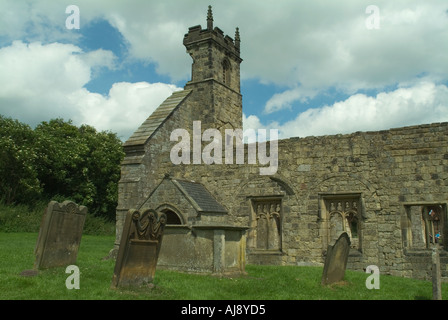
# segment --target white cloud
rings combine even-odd
[[[259,142],[271,139],[270,132],[271,129],[276,130],[277,134],[279,133],[279,127],[278,123],[274,121],[266,125],[262,124],[260,120],[257,116],[253,115],[249,115],[247,118],[243,112],[243,131],[251,132],[254,131],[256,137],[254,137],[249,134],[245,142],[251,143],[255,142]],[[267,130],[264,132],[258,130]]]
[[[301,100],[308,95],[299,92],[311,91],[317,94],[331,88],[346,94],[354,94],[360,90],[379,90],[405,82],[413,82],[420,81],[423,74],[426,81],[437,82],[448,77],[448,60],[446,56],[448,49],[448,4],[444,1],[428,1],[423,3],[415,1],[375,1],[380,10],[381,23],[379,30],[368,30],[365,26],[365,19],[370,16],[364,13],[368,3],[364,1],[340,1],[331,3],[327,1],[315,1],[305,4],[298,2],[287,5],[291,13],[278,20],[275,26],[260,24],[259,28],[241,28],[242,44],[246,58],[243,68],[246,77],[258,77],[263,82],[286,86],[286,90],[276,94],[266,103],[264,111],[270,113],[284,109],[294,108],[294,102]],[[246,50],[244,39],[245,32],[252,44]]]
[[[35,91],[43,89],[48,90],[52,88],[57,87],[62,90],[71,90],[71,88],[82,86],[89,81],[89,69],[80,58],[81,49],[73,45],[56,43],[45,45],[38,42],[28,44],[21,41],[14,41],[11,46],[0,48],[0,55],[1,62],[0,67],[0,80],[3,84],[0,88],[0,94],[4,94],[10,90],[15,91],[20,88],[25,91]],[[62,79],[71,81],[61,81]]]
[[[317,108],[311,108],[298,114],[295,119],[282,124],[275,121],[264,125],[256,115],[248,115],[249,123],[256,124],[256,128],[279,128],[281,138],[329,135],[343,133],[350,133],[358,131],[373,131],[413,125],[448,121],[448,88],[444,85],[436,85],[431,82],[423,82],[410,87],[404,87],[391,92],[379,92],[376,97],[371,97],[364,94],[356,94],[343,101]]]
[[[283,134],[290,136],[322,134],[322,128],[327,128],[327,132],[351,130],[369,130],[374,127],[399,126],[392,118],[403,119],[402,123],[412,123],[411,114],[422,122],[434,121],[430,114],[437,114],[442,117],[447,105],[436,101],[446,97],[446,87],[434,84],[448,80],[448,10],[447,0],[422,1],[418,0],[379,0],[374,3],[380,8],[381,26],[379,30],[369,30],[365,27],[366,7],[371,4],[371,0],[352,0],[334,1],[326,0],[306,1],[288,0],[244,1],[213,2],[214,24],[231,36],[238,25],[241,34],[242,79],[256,78],[262,83],[282,86],[283,90],[267,101],[264,110],[268,114],[285,109],[293,109],[295,101],[305,101],[329,89],[354,95],[350,98],[337,104],[308,111],[298,115],[296,119],[282,125]],[[66,4],[50,0],[34,1],[2,0],[0,4],[0,43],[9,45],[0,49],[0,112],[24,120],[47,120],[56,116],[91,121],[100,127],[122,132],[130,132],[144,120],[156,104],[176,88],[170,85],[144,83],[131,84],[116,83],[107,96],[92,93],[84,88],[98,68],[116,68],[115,56],[109,51],[82,52],[76,44],[80,34],[65,28]],[[188,78],[192,62],[182,44],[183,35],[188,31],[188,27],[200,24],[205,27],[208,1],[104,1],[77,0],[76,5],[80,8],[81,28],[96,19],[106,19],[124,36],[128,50],[127,57],[132,60],[154,63],[159,73],[169,75],[173,81]],[[400,89],[371,98],[356,93],[360,90],[375,89],[378,93],[387,87],[399,85]],[[395,110],[397,105],[415,109],[414,113],[402,114],[402,108]],[[249,115],[244,122],[258,126],[257,117]],[[164,88],[159,96],[152,90],[160,86]],[[430,112],[422,112],[424,103]],[[122,112],[136,113],[134,118]],[[120,116],[127,121],[119,122]]]
[[[70,31],[66,29],[65,21],[68,16],[65,12],[66,8],[71,3],[65,3],[60,1],[46,0],[41,0],[37,1],[31,0],[23,0],[19,1],[11,0],[1,0],[0,5],[1,18],[0,21],[0,40],[6,40],[6,43],[13,40],[21,39],[30,42],[34,42],[38,41],[47,43],[51,42],[64,40],[64,42],[70,41],[74,41],[79,38],[79,33]]]
[[[247,118],[243,112],[243,130],[250,129],[256,130],[263,127],[260,120],[257,116],[253,115],[249,115]]]
[[[263,111],[268,114],[285,109],[291,109],[293,102],[298,101],[304,102],[313,97],[317,94],[316,90],[306,89],[302,87],[297,87],[299,88],[294,88],[280,93],[274,94],[267,102]]]
[[[113,67],[115,58],[111,51],[99,50],[85,53],[79,48],[70,44],[53,43],[45,45],[38,42],[27,44],[20,41],[16,41],[11,46],[0,48],[0,113],[4,115],[19,119],[34,126],[40,122],[59,117],[66,119],[71,119],[78,125],[83,123],[91,125],[100,130],[111,130],[118,133],[123,139],[127,138],[152,112],[160,103],[174,91],[180,89],[173,85],[158,83],[151,84],[146,82],[132,83],[123,82],[114,84],[106,96],[90,92],[83,87],[91,80],[92,69],[99,67]]]
[[[38,42],[27,44],[20,41],[14,41],[11,46],[0,48],[0,103],[1,113],[19,119],[24,122],[36,124],[36,119],[47,120],[52,117],[60,116],[65,117],[73,117],[77,111],[67,107],[66,95],[84,86],[90,79],[90,68],[81,60],[82,53],[80,49],[73,45],[56,43],[44,45]]]
[[[133,83],[121,82],[113,85],[109,92],[108,96],[104,96],[94,93],[89,92],[85,89],[74,92],[69,98],[71,102],[80,112],[80,116],[77,122],[90,124],[99,130],[111,130],[118,133],[120,138],[126,140],[157,107],[169,96],[175,91],[180,89],[173,85],[158,83],[151,84],[146,82]]]
[[[139,23],[129,23],[131,16],[123,17],[114,14],[110,20],[112,24],[118,28],[130,45],[129,48],[130,58],[136,61],[151,62],[156,64],[156,71],[160,74],[165,74],[170,76],[174,81],[187,80],[189,76],[192,62],[191,58],[186,54],[182,44],[183,35],[186,30],[185,25],[176,21],[168,21],[155,24],[154,21],[146,21]]]
[[[294,119],[281,125],[276,124],[269,124],[269,128],[278,125],[281,138],[295,137],[314,136],[361,131],[380,130],[418,124],[448,121],[448,87],[444,85],[439,85],[429,82],[423,82],[410,87],[404,87],[388,93],[380,93],[375,97],[370,97],[363,94],[356,94],[343,101],[319,108],[311,109],[301,113]],[[250,122],[262,127],[258,118],[254,116],[249,116]]]
[[[85,64],[91,68],[94,68],[105,67],[109,69],[113,69],[115,68],[115,64],[116,58],[113,52],[107,50],[99,49],[94,51],[88,52],[84,54],[80,57],[84,62]]]
[[[233,37],[236,25],[241,29],[242,78],[256,78],[265,83],[310,89],[334,87],[354,92],[360,89],[379,88],[404,81],[423,73],[431,77],[436,76],[448,77],[448,61],[445,54],[448,50],[448,6],[445,0],[422,1],[418,0],[379,0],[374,3],[380,8],[381,24],[380,30],[368,30],[364,24],[369,15],[365,11],[371,0],[354,0],[332,1],[326,0],[308,1],[286,0],[244,1],[230,0],[225,3],[213,2],[214,24]],[[81,27],[98,18],[108,20],[124,37],[128,45],[130,58],[156,64],[158,72],[168,75],[175,81],[188,78],[191,60],[185,52],[182,43],[183,36],[190,26],[201,24],[204,28],[206,21],[206,12],[209,1],[104,1],[78,0],[77,5],[80,9]],[[65,30],[66,5],[47,0],[37,1],[23,1],[5,0],[0,8],[3,14],[0,23],[0,34],[14,40],[18,38],[32,40],[40,36],[44,43],[76,36],[76,32]],[[17,19],[16,15],[23,15],[24,19]]]

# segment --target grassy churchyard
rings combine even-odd
[[[111,260],[103,260],[113,245],[114,239],[113,235],[83,235],[76,265],[79,269],[79,288],[67,289],[66,281],[70,282],[71,272],[66,273],[66,268],[55,268],[41,271],[35,276],[22,276],[21,271],[33,269],[34,257],[33,253],[37,238],[37,232],[15,233],[0,232],[0,299],[5,300],[37,299],[46,300],[89,300],[93,299],[104,300],[136,300],[140,299],[151,300],[285,300],[413,300],[432,299],[432,282],[384,275],[380,275],[380,289],[366,289],[366,280],[369,275],[363,272],[346,271],[345,282],[325,287],[320,284],[323,267],[273,266],[260,266],[250,265],[246,267],[247,275],[233,278],[181,273],[167,270],[157,270],[154,282],[154,286],[130,290],[114,289],[110,288],[115,262]],[[448,284],[443,283],[443,298],[448,297]]]

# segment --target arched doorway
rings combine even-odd
[[[167,225],[181,225],[182,223],[182,222],[179,216],[173,211],[169,209],[165,209],[160,212],[166,213],[165,214],[167,218]]]
[[[184,220],[182,216],[177,209],[172,206],[168,204],[164,204],[159,206],[159,207],[155,210],[159,212],[166,213],[165,214],[167,218],[167,225],[183,225],[185,224]]]

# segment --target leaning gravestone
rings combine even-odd
[[[140,286],[152,283],[155,273],[158,258],[161,246],[164,228],[166,223],[166,216],[163,212],[160,216],[157,212],[151,209],[147,209],[141,213],[137,210],[129,210],[127,214],[124,226],[115,266],[112,283],[112,287]]]
[[[348,234],[344,231],[339,237],[333,246],[329,245],[328,248],[321,283],[324,285],[326,285],[341,281],[344,279],[345,272],[350,248],[350,240]]]
[[[55,201],[51,201],[46,208],[42,221],[35,250],[35,268],[40,269],[64,266],[75,264],[81,239],[83,229],[87,212],[86,206],[79,206],[71,201],[66,201],[59,203]]]

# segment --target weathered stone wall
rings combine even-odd
[[[242,98],[240,92],[240,80],[239,33],[235,42],[218,28],[213,29],[210,8],[206,30],[199,26],[191,27],[183,42],[193,59],[192,78],[185,87],[190,93],[163,122],[145,144],[128,153],[122,165],[122,175],[119,185],[119,201],[117,209],[117,246],[120,240],[123,221],[128,209],[139,208],[146,203],[156,208],[160,205],[177,206],[183,216],[192,223],[201,223],[201,218],[173,199],[172,193],[163,195],[163,188],[153,198],[149,198],[167,174],[174,179],[193,180],[202,184],[227,211],[220,219],[231,226],[247,227],[247,262],[252,263],[265,263],[285,265],[322,265],[328,246],[342,229],[350,232],[352,245],[347,268],[362,270],[371,264],[379,266],[381,272],[406,276],[427,277],[430,264],[429,246],[417,248],[410,246],[409,238],[418,231],[420,206],[437,205],[442,211],[442,275],[447,275],[448,223],[447,211],[448,195],[448,122],[399,128],[375,132],[358,132],[354,134],[285,139],[278,142],[278,171],[272,176],[260,176],[260,166],[248,163],[247,145],[244,164],[223,164],[194,164],[188,164],[174,165],[170,158],[170,151],[179,141],[170,141],[170,135],[176,129],[187,129],[192,140],[193,120],[201,121],[203,131],[210,128],[220,129],[223,147],[228,139],[224,134],[224,129],[242,129]],[[409,216],[408,206],[416,206],[417,213],[413,218]],[[230,64],[227,72],[223,68],[226,61]],[[262,245],[266,241],[273,241],[274,245]]]
[[[229,228],[220,228],[203,226],[199,227],[179,226],[174,225],[166,227],[162,246],[159,258],[158,267],[162,268],[179,270],[189,272],[212,273],[229,273],[238,274],[244,272],[245,268],[245,245],[245,239],[241,239],[242,235],[241,230]]]
[[[128,166],[129,177],[140,179],[136,192],[132,192],[132,200],[127,203],[139,204],[146,198],[167,172],[175,178],[189,179],[202,183],[229,212],[228,223],[250,227],[247,233],[248,263],[303,264],[322,264],[328,241],[328,226],[323,215],[323,198],[337,196],[354,195],[359,197],[361,208],[360,230],[361,250],[352,250],[347,268],[361,270],[371,264],[379,265],[381,272],[399,275],[423,277],[426,273],[424,260],[425,252],[411,253],[404,249],[402,234],[402,217],[405,205],[411,203],[446,203],[448,198],[448,123],[442,123],[408,127],[376,132],[361,132],[345,135],[284,139],[279,142],[279,165],[277,173],[272,176],[260,176],[258,165],[208,165],[202,164],[174,165],[170,162],[169,151],[176,142],[169,142],[170,131],[178,127],[188,128],[192,125],[187,102],[160,129],[148,145],[146,155],[139,166]],[[281,198],[281,251],[259,251],[254,246],[252,237],[255,225],[252,201],[265,198]],[[442,258],[442,274],[446,274],[446,265]],[[128,184],[120,183],[122,189]]]
[[[144,203],[140,204],[142,208],[152,208],[156,210],[162,205],[168,204],[173,210],[181,216],[181,220],[186,224],[190,225],[195,223],[197,219],[197,214],[194,209],[181,192],[180,190],[173,186],[173,182],[165,179],[157,187],[157,188]]]
[[[218,28],[212,28],[202,29],[201,26],[190,27],[188,32],[184,37],[183,42],[193,60],[192,71],[192,82],[196,82],[210,79],[214,79],[224,84],[232,90],[236,92],[240,92],[240,63],[243,61],[240,57],[239,38],[234,40]]]
[[[167,118],[165,122],[152,136],[149,143],[145,143],[143,155],[136,156],[126,156],[122,164],[121,174],[121,178],[118,185],[118,189],[117,226],[115,248],[117,248],[120,242],[121,232],[126,213],[130,209],[140,208],[157,185],[161,183],[166,173],[170,171],[169,168],[175,166],[171,163],[170,156],[171,147],[177,142],[170,142],[170,138],[171,132],[178,128],[187,128],[191,126],[186,127],[191,118],[191,109],[183,106],[186,102],[185,100],[172,115]]]

